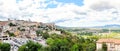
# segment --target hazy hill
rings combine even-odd
[[[116,29],[120,28],[120,25],[116,24],[110,24],[110,25],[98,26],[91,27],[94,28],[112,28]]]

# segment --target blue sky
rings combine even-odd
[[[61,2],[65,4],[68,3],[74,3],[75,5],[82,6],[83,4],[83,0],[56,0],[57,2]]]
[[[119,21],[120,23],[120,6],[119,8],[120,3],[119,0],[0,0],[0,20],[5,21],[3,20],[7,20],[7,18],[14,19],[27,20],[31,19],[33,21],[48,23],[53,22],[57,25],[61,26],[70,27],[85,27],[96,26],[100,26],[110,24],[120,24]]]

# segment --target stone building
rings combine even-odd
[[[9,35],[5,33],[9,28],[9,24],[8,26],[9,22],[7,21],[1,21],[0,24],[0,40],[8,40],[9,39]]]
[[[101,48],[102,50],[102,45],[104,42],[107,46],[107,51],[120,51],[120,39],[99,39],[96,43],[96,50],[99,51]]]

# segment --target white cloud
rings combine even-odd
[[[67,3],[63,5],[62,5],[61,1],[60,3],[55,1],[56,0],[53,0],[47,3],[44,3],[48,0],[23,0],[17,3],[16,4],[16,0],[0,0],[0,15],[6,18],[14,18],[27,20],[30,19],[33,21],[44,22],[54,22],[58,20],[65,20],[67,21],[63,21],[55,24],[62,26],[70,26],[68,27],[72,26],[76,27],[77,26],[94,26],[98,25],[111,24],[120,24],[119,21],[120,23],[120,5],[119,7],[120,3],[119,0],[84,0],[84,4],[83,6],[79,6],[72,3]],[[55,8],[46,8],[48,4],[50,4],[53,3],[57,5],[57,7]],[[116,13],[113,13],[114,12]]]
[[[118,20],[120,20],[119,16],[120,18],[120,9],[119,11],[120,7],[119,8],[120,3],[119,0],[113,0],[115,1],[111,0],[84,0],[84,6],[78,8],[84,9],[82,10],[78,9],[77,11],[79,12],[83,11],[87,13],[88,14],[84,17],[86,18],[78,21],[73,21],[75,20],[71,21],[67,21],[63,23],[63,22],[58,24],[58,25],[71,26],[71,25],[74,26],[83,26],[81,27],[88,26],[96,26],[108,24],[120,24]],[[115,14],[111,13],[113,12],[116,11],[118,12]],[[95,8],[90,8],[93,7]],[[72,9],[75,10],[77,9]]]

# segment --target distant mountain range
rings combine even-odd
[[[63,28],[68,29],[66,28],[71,29],[72,28],[73,29],[86,28],[120,28],[120,25],[116,24],[108,24],[110,25],[99,26],[87,27],[65,27],[57,26],[57,28]]]
[[[120,25],[116,24],[111,24],[109,25],[99,26],[95,26],[91,28],[120,28]]]

